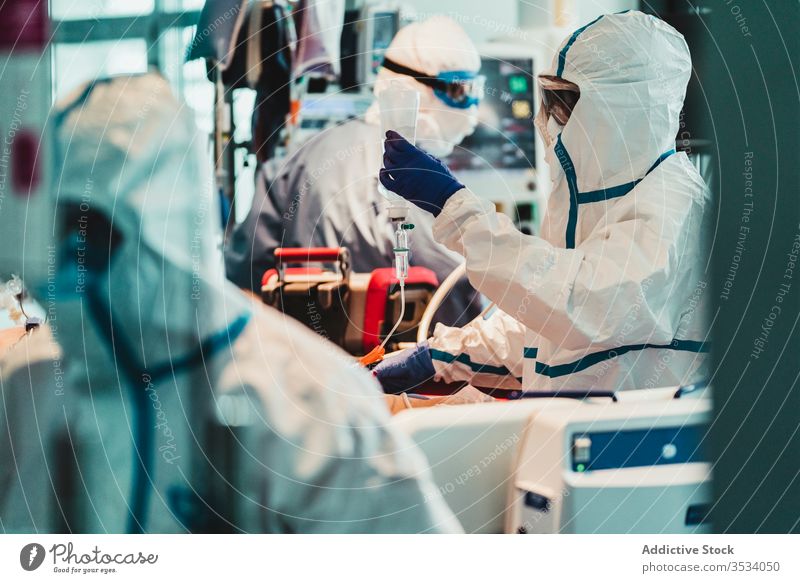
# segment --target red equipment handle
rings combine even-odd
[[[343,258],[347,253],[346,248],[338,248],[318,247],[316,248],[279,248],[275,250],[275,256],[279,263],[298,263],[321,262],[336,262]]]
[[[318,275],[323,273],[322,269],[318,267],[298,267],[294,268],[286,268],[284,271],[286,275]],[[274,269],[267,269],[262,276],[261,283],[262,287],[268,284],[272,277],[278,277],[280,274],[278,270]]]

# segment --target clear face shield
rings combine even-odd
[[[580,88],[575,84],[558,77],[546,75],[540,75],[538,78],[539,90],[541,97],[541,107],[543,108],[545,116],[553,118],[560,126],[564,126],[569,119],[576,104],[580,97]]]

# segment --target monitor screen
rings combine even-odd
[[[532,58],[512,58],[482,57],[481,73],[486,77],[485,94],[479,106],[479,124],[474,133],[463,141],[446,161],[452,170],[480,169],[527,169],[535,167],[535,132],[533,117],[535,112],[534,97],[534,64]]]

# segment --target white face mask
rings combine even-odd
[[[553,145],[558,135],[563,131],[564,127],[557,122],[554,118],[546,114],[542,105],[540,105],[539,111],[535,117],[534,124],[538,131],[540,136],[548,149]]]
[[[458,144],[462,142],[465,138],[473,133],[477,125],[477,105],[466,109],[455,109],[443,105],[425,112],[420,112],[417,124],[417,145],[432,155],[440,158],[448,156]]]

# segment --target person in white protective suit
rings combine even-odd
[[[393,265],[393,233],[386,200],[378,191],[378,172],[381,167],[382,140],[378,104],[375,100],[363,119],[357,118],[322,132],[300,145],[283,159],[271,161],[262,166],[256,177],[256,191],[251,209],[245,220],[235,228],[225,250],[227,276],[240,287],[259,292],[263,273],[275,266],[274,250],[279,247],[349,247],[353,271],[365,273]],[[476,128],[478,97],[481,93],[480,58],[473,44],[461,27],[447,17],[434,17],[423,22],[410,24],[399,31],[386,51],[386,61],[377,76],[374,91],[377,96],[394,81],[421,93],[417,133],[418,143],[438,156],[446,156]],[[407,220],[417,226],[411,237],[411,265],[426,267],[434,271],[441,283],[463,259],[432,239],[430,215],[413,208]],[[472,319],[481,311],[478,295],[464,278],[450,293],[437,313],[436,321],[460,326]]]
[[[0,463],[8,472],[0,484],[0,524],[5,531],[140,532],[460,532],[460,527],[433,485],[424,458],[409,440],[386,426],[390,416],[378,384],[340,350],[279,313],[251,300],[224,278],[219,213],[213,201],[209,164],[203,153],[205,138],[197,131],[189,109],[172,97],[168,82],[155,73],[94,81],[67,99],[56,119],[59,168],[54,184],[63,234],[58,250],[58,265],[46,292],[55,303],[47,325],[63,351],[63,363],[32,366],[0,365],[3,397],[0,404]],[[43,330],[26,341],[49,342]],[[49,376],[52,386],[30,385]]]
[[[465,257],[469,281],[501,309],[462,328],[437,326],[430,341],[379,365],[374,372],[387,390],[410,389],[429,378],[535,391],[611,391],[686,384],[706,379],[709,344],[703,235],[711,207],[710,193],[685,153],[675,153],[674,144],[692,63],[684,37],[658,18],[632,11],[600,17],[564,39],[549,70],[538,78],[543,100],[535,122],[547,147],[546,159],[551,171],[552,187],[540,237],[522,235],[507,218],[461,185],[439,161],[390,133],[380,181],[388,188],[436,214],[433,230],[435,239]]]

